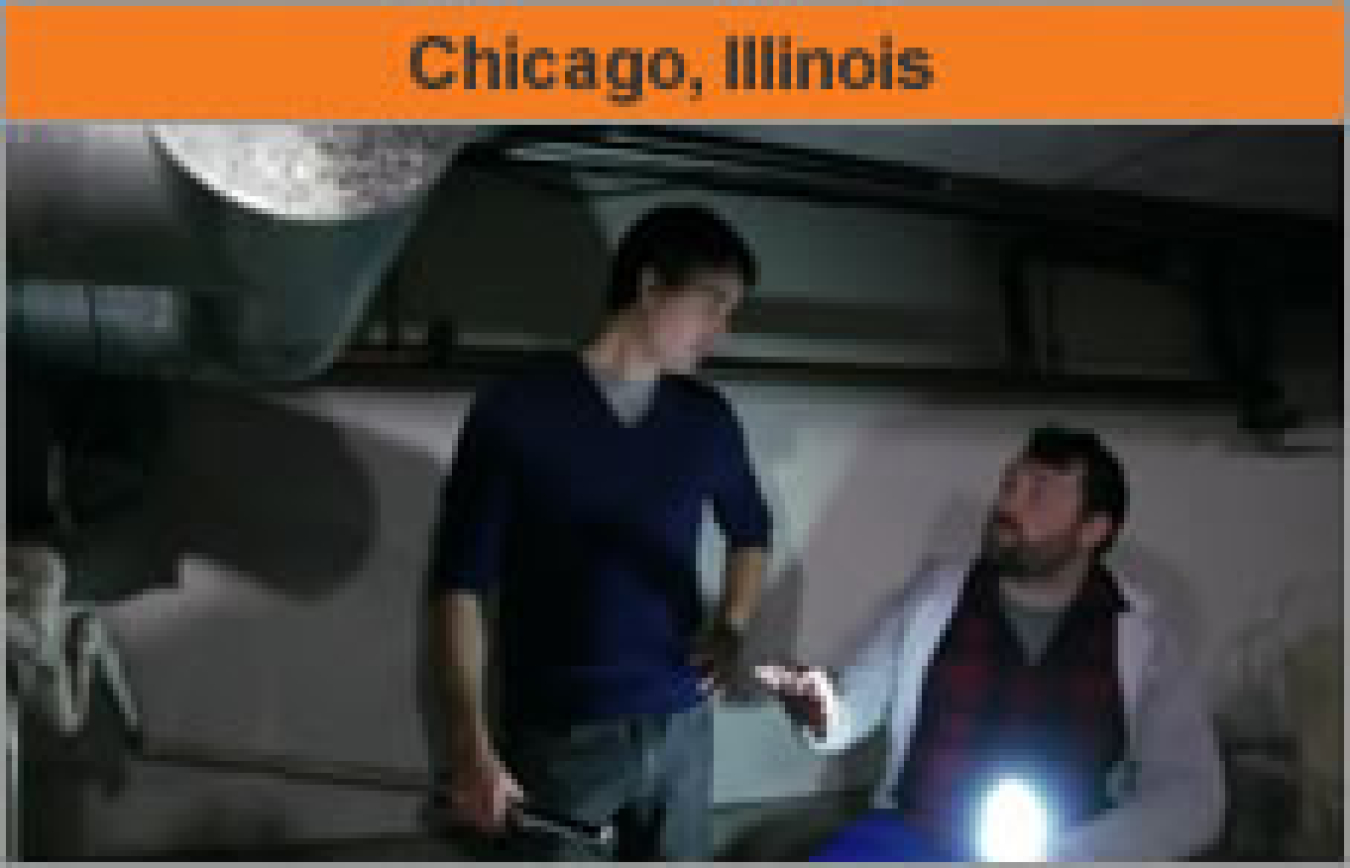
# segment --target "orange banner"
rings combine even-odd
[[[118,119],[701,120],[717,119],[1246,120],[1343,120],[1344,12],[1341,6],[869,7],[574,6],[137,7],[8,7],[6,14],[7,115],[18,120]]]

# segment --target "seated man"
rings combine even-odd
[[[972,563],[923,571],[906,585],[897,604],[834,683],[819,669],[796,666],[758,666],[758,678],[778,696],[811,745],[822,752],[841,751],[887,722],[889,757],[875,803],[878,809],[825,848],[829,858],[1173,860],[1192,856],[1220,831],[1225,801],[1223,773],[1211,723],[1192,675],[1149,598],[1100,563],[1126,516],[1127,487],[1120,463],[1091,432],[1053,427],[1038,429],[1006,471],[985,530],[981,556]],[[1022,847],[998,850],[999,840]]]

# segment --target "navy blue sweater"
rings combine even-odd
[[[470,408],[444,489],[431,562],[434,589],[498,590],[497,635],[505,713],[565,722],[681,710],[698,702],[697,675],[686,663],[702,614],[696,565],[698,533],[708,503],[730,549],[769,545],[770,515],[751,467],[741,428],[730,406],[716,390],[690,377],[663,375],[644,419],[632,428],[621,423],[578,356],[569,354],[547,359],[526,372],[480,392]]]

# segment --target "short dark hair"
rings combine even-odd
[[[645,215],[627,231],[615,251],[606,301],[608,311],[612,313],[631,307],[638,299],[640,273],[646,268],[652,268],[664,284],[684,283],[700,270],[735,269],[747,287],[752,286],[757,279],[757,266],[754,256],[740,235],[724,220],[707,208],[691,205],[673,205],[656,208]]]
[[[1083,515],[1088,516],[1104,514],[1113,520],[1113,530],[1098,548],[1097,554],[1104,552],[1114,543],[1126,516],[1129,493],[1124,469],[1116,455],[1090,430],[1053,425],[1038,427],[1031,434],[1023,452],[1024,458],[1065,471],[1076,466],[1083,468],[1082,495]]]

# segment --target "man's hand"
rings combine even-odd
[[[453,769],[447,793],[449,810],[452,819],[486,835],[499,835],[506,827],[510,810],[513,805],[524,800],[524,792],[506,768],[494,754],[472,756]]]
[[[690,663],[701,675],[700,686],[705,695],[725,687],[733,676],[739,662],[743,639],[742,631],[724,619],[718,618],[695,639]]]
[[[822,670],[795,664],[756,666],[754,672],[756,679],[777,697],[792,720],[799,725],[808,726],[817,738],[825,738],[834,700],[834,693],[826,673]]]

